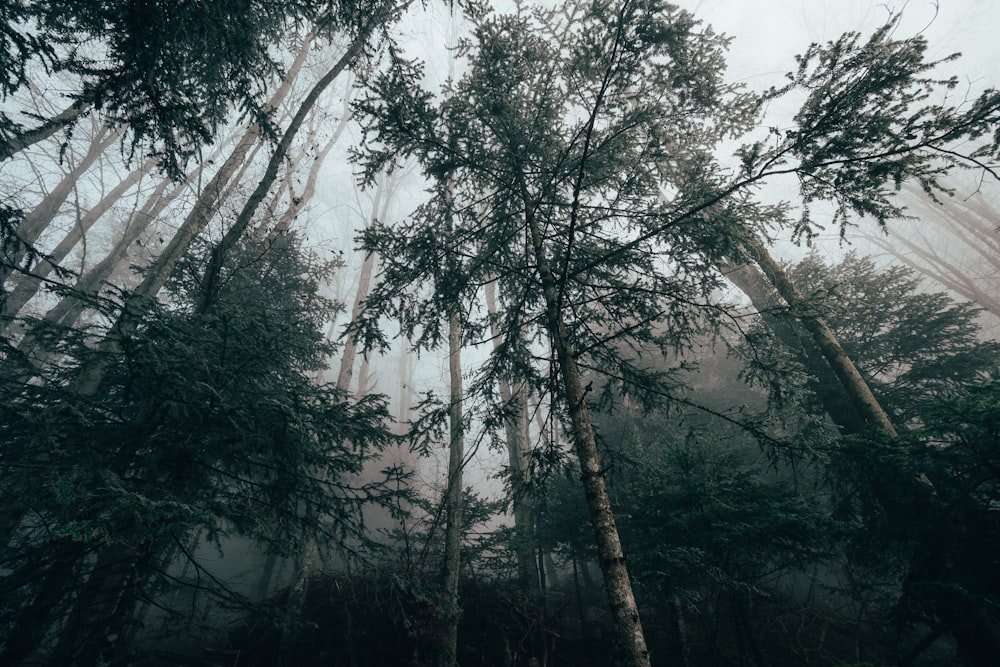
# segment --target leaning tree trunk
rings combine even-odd
[[[0,286],[15,267],[26,269],[31,267],[21,266],[29,256],[30,250],[57,214],[66,200],[73,191],[82,175],[91,167],[111,144],[118,138],[119,134],[110,132],[101,127],[91,143],[86,154],[34,208],[26,214],[17,228],[17,238],[4,262],[0,264]]]
[[[304,99],[274,150],[262,177],[231,227],[213,249],[202,280],[202,297],[197,309],[203,313],[214,300],[225,257],[247,230],[257,210],[276,180],[280,166],[284,161],[292,142],[321,95],[362,52],[369,37],[379,23],[377,12],[355,38],[349,48],[333,66],[313,87]]]
[[[227,159],[202,190],[189,213],[166,247],[145,273],[144,279],[131,293],[123,306],[121,313],[101,344],[102,355],[95,355],[90,362],[81,366],[73,390],[84,396],[96,394],[109,366],[113,353],[120,349],[121,341],[129,337],[139,325],[144,304],[155,298],[196,237],[201,234],[221,206],[223,189],[244,162],[250,149],[256,144],[261,132],[260,126],[255,123],[248,128]],[[268,102],[269,107],[276,108],[288,93],[308,51],[308,40],[280,86]]]
[[[746,250],[763,271],[780,295],[792,308],[797,310],[799,319],[812,336],[827,361],[840,381],[852,402],[868,424],[889,437],[896,437],[897,433],[890,419],[851,359],[825,321],[818,316],[805,311],[806,300],[785,272],[758,239],[754,238],[745,244]]]
[[[0,319],[0,333],[2,333],[5,322],[10,322],[34,296],[48,277],[84,238],[94,224],[144,176],[152,170],[156,163],[155,159],[150,159],[133,171],[79,219],[67,233],[57,246],[30,271],[15,281],[12,289],[3,305],[3,315]]]
[[[62,111],[35,128],[23,131],[12,136],[5,141],[0,142],[0,161],[4,160],[31,146],[52,136],[61,129],[68,127],[74,123],[93,106],[92,101],[81,98]]]
[[[346,128],[350,118],[350,95],[345,95],[344,106],[341,119],[331,137],[322,148],[317,148],[302,192],[297,195],[292,191],[291,174],[288,174],[289,205],[279,218],[270,234],[273,237],[287,232],[291,227],[292,223],[299,213],[311,200],[315,194],[319,172],[328,154],[338,142],[341,135]]]
[[[133,213],[125,230],[110,252],[81,277],[73,287],[73,293],[65,296],[45,314],[43,319],[47,324],[68,329],[76,324],[92,299],[98,298],[102,287],[126,257],[130,248],[158,217],[162,212],[180,193],[185,184],[175,184],[170,193],[164,194],[171,181],[165,177],[139,210]],[[34,329],[29,329],[18,345],[18,350],[32,359],[36,368],[45,363],[49,355],[38,351],[39,340]]]
[[[763,321],[773,333],[817,379],[821,386],[830,390],[819,395],[825,411],[844,435],[858,434],[864,430],[866,422],[849,397],[839,379],[809,333],[779,302],[781,297],[775,293],[772,284],[756,265],[751,263],[739,265],[723,261],[719,263],[719,270],[748,298]]]
[[[877,478],[872,481],[872,490],[890,520],[914,523],[914,517],[921,517],[925,526],[910,538],[917,544],[905,580],[912,588],[919,588],[919,583],[928,582],[921,603],[932,608],[955,638],[961,658],[970,666],[983,667],[993,663],[1000,648],[1000,630],[987,609],[965,594],[953,594],[953,586],[945,584],[962,578],[945,559],[932,556],[939,550],[940,533],[934,527],[934,522],[943,520],[939,509],[933,507],[935,492],[931,481],[923,474],[914,478],[899,470],[894,470],[895,478]],[[817,315],[800,315],[800,320],[813,337],[854,403],[869,425],[885,436],[897,437],[894,427],[828,326]],[[756,239],[748,249],[780,294],[792,307],[800,309],[806,302],[787,275]]]
[[[546,327],[549,339],[556,356],[563,383],[564,398],[571,422],[571,431],[581,470],[581,478],[595,537],[618,646],[627,667],[651,667],[650,659],[606,485],[595,436],[586,405],[587,398],[572,345],[560,307],[559,289],[545,253],[540,229],[529,206],[526,206],[526,220],[534,257],[541,282],[546,306]]]

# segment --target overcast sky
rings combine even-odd
[[[794,66],[792,55],[803,52],[810,43],[829,41],[848,31],[859,31],[866,34],[885,23],[891,12],[902,12],[902,19],[896,33],[901,39],[922,33],[928,40],[930,57],[938,58],[957,51],[963,52],[960,69],[979,89],[995,82],[996,62],[1000,52],[997,42],[1000,26],[1000,4],[995,0],[911,0],[907,1],[849,0],[688,0],[678,3],[718,30],[732,37],[729,63],[730,75],[758,89],[781,82],[782,75]]]

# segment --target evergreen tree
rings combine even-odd
[[[366,248],[379,250],[387,260],[386,282],[374,295],[372,313],[393,313],[419,342],[435,343],[442,338],[437,315],[459,299],[471,314],[477,288],[495,278],[508,306],[499,317],[502,330],[530,341],[535,355],[551,359],[551,374],[520,359],[495,358],[486,372],[514,365],[557,403],[579,460],[618,639],[627,664],[647,664],[648,660],[588,414],[587,372],[606,375],[638,395],[669,396],[670,381],[622,352],[627,346],[646,354],[682,349],[727,320],[712,291],[720,284],[714,267],[727,257],[765,259],[757,228],[788,224],[799,237],[814,231],[809,212],[814,201],[833,201],[838,225],[852,215],[871,215],[882,222],[901,213],[892,198],[893,187],[909,178],[934,191],[940,175],[959,163],[983,165],[1000,149],[1000,137],[989,137],[1000,114],[1000,96],[993,90],[961,109],[926,102],[933,94],[956,83],[930,78],[922,39],[893,40],[893,21],[864,41],[852,34],[802,55],[787,87],[755,98],[722,83],[724,41],[673,5],[654,1],[572,4],[557,12],[523,9],[511,16],[482,16],[476,23],[467,75],[449,87],[441,105],[414,84],[421,76],[419,64],[401,61],[372,84],[373,94],[358,106],[370,120],[366,155],[370,173],[404,153],[419,156],[429,176],[447,175],[455,184],[456,229],[444,231],[435,216],[441,201],[424,208],[401,239],[398,229],[369,233]],[[741,149],[742,171],[730,175],[711,155],[722,138],[751,130],[762,103],[796,89],[807,95],[793,127]],[[752,186],[787,173],[798,177],[804,214],[796,224],[787,220],[787,207],[758,205],[748,194]],[[417,288],[449,252],[469,257],[461,273],[426,296]],[[964,138],[981,141],[982,148],[963,155],[950,148]],[[894,436],[890,421],[865,416]],[[810,323],[830,342],[827,327],[814,318]],[[853,369],[842,349],[832,356]],[[864,400],[874,416],[882,408]]]
[[[192,256],[171,284],[172,302],[151,310],[112,364],[105,392],[88,398],[67,390],[78,360],[96,352],[86,347],[85,332],[51,331],[61,356],[40,378],[26,385],[7,375],[3,405],[3,490],[5,495],[30,493],[29,511],[19,519],[3,549],[4,663],[17,664],[36,650],[50,649],[53,662],[88,664],[117,655],[138,603],[155,598],[152,583],[176,559],[192,559],[187,544],[194,529],[221,548],[225,535],[245,535],[276,552],[293,555],[308,535],[319,533],[327,545],[364,540],[361,507],[388,494],[376,483],[353,482],[367,456],[388,440],[385,406],[377,396],[354,401],[336,388],[313,385],[311,378],[331,352],[321,332],[335,305],[319,295],[320,281],[333,267],[300,250],[293,234],[268,241],[246,243],[234,254],[227,280],[211,310],[200,314],[193,307],[199,258]]]

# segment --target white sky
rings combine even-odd
[[[1000,18],[1000,4],[994,0],[893,0],[888,1],[864,0],[692,0],[679,3],[718,30],[734,38],[730,50],[730,75],[735,80],[741,80],[757,89],[781,82],[781,77],[795,65],[792,56],[803,51],[812,42],[829,41],[848,31],[859,31],[866,34],[885,23],[891,12],[902,12],[902,20],[896,34],[902,38],[922,33],[929,41],[929,56],[936,58],[958,51],[963,52],[964,58],[948,70],[963,73],[980,88],[996,80],[996,61],[1000,51],[996,45]]]

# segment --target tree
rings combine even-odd
[[[310,25],[326,36],[343,30],[354,36],[382,3],[333,3],[316,0],[285,2],[215,0],[206,3],[148,2],[83,2],[59,0],[45,3],[5,2],[4,37],[17,48],[5,53],[8,59],[2,93],[9,96],[35,82],[42,68],[70,73],[75,79],[68,109],[27,130],[5,113],[2,117],[0,159],[8,158],[24,148],[61,130],[90,109],[98,110],[107,124],[130,129],[132,150],[142,146],[161,160],[161,166],[176,177],[185,162],[215,137],[218,127],[228,121],[233,110],[268,129],[271,109],[267,104],[268,88],[284,67],[270,49]]]
[[[669,396],[670,383],[619,353],[625,344],[646,350],[683,348],[704,328],[719,328],[727,315],[713,300],[715,264],[733,256],[767,262],[756,228],[788,224],[787,207],[758,205],[748,194],[752,186],[789,173],[799,178],[804,214],[792,228],[800,237],[813,231],[809,213],[814,202],[831,200],[836,208],[835,223],[844,224],[851,215],[870,214],[882,222],[901,213],[892,200],[892,187],[908,178],[933,191],[943,173],[959,163],[985,166],[1000,147],[1000,135],[987,139],[1000,115],[1000,95],[991,90],[961,109],[925,103],[934,93],[955,83],[928,78],[922,39],[892,40],[893,21],[864,41],[852,34],[803,54],[788,86],[759,98],[742,94],[720,82],[723,43],[709,30],[699,31],[691,16],[659,1],[572,5],[561,12],[523,11],[513,16],[481,17],[476,24],[468,74],[448,91],[447,100],[435,107],[431,94],[413,87],[420,66],[402,61],[371,85],[376,92],[359,106],[369,119],[369,169],[379,168],[398,154],[417,154],[429,175],[446,174],[464,187],[454,193],[461,221],[453,234],[429,233],[420,216],[403,244],[386,233],[369,235],[368,245],[394,260],[380,303],[423,342],[441,338],[430,314],[459,297],[470,303],[477,288],[494,277],[515,307],[503,314],[504,330],[534,332],[526,337],[549,351],[557,377],[525,371],[560,402],[580,463],[618,637],[630,664],[646,664],[646,653],[588,416],[585,371],[607,374],[638,394]],[[710,153],[722,137],[750,130],[764,101],[799,88],[807,95],[793,127],[741,148],[742,170],[735,175],[717,167]],[[402,286],[419,284],[430,264],[451,251],[470,257],[460,281],[426,299],[398,294]],[[807,322],[823,340],[827,358],[853,367],[814,317]],[[871,400],[860,400],[884,433],[894,429]],[[867,389],[855,372],[840,378],[860,397]],[[965,155],[951,147],[965,138],[984,143]],[[489,369],[511,362],[495,359]]]
[[[1000,300],[995,296],[998,290],[997,279],[1000,274],[1000,241],[994,221],[997,217],[997,209],[984,192],[977,191],[963,199],[953,196],[946,200],[934,201],[912,186],[904,186],[907,208],[914,220],[899,220],[880,232],[863,234],[863,239],[874,244],[891,258],[902,263],[964,298],[974,302],[995,317],[1000,318]]]
[[[931,630],[906,660],[913,659],[946,632],[952,634],[967,665],[987,664],[997,637],[996,621],[983,611],[996,593],[981,581],[969,584],[979,571],[964,549],[978,550],[982,558],[992,558],[985,546],[968,547],[973,539],[963,529],[970,521],[981,522],[991,494],[992,476],[986,463],[971,464],[961,448],[948,445],[956,435],[946,435],[937,425],[942,405],[959,403],[985,383],[991,382],[1000,361],[1000,345],[981,341],[975,306],[955,302],[945,293],[925,293],[913,271],[900,266],[879,271],[872,260],[850,254],[839,265],[829,266],[813,255],[786,271],[795,282],[813,286],[803,306],[824,317],[880,401],[906,430],[895,444],[865,438],[854,420],[840,421],[849,399],[823,379],[824,363],[808,351],[812,341],[805,331],[796,328],[797,313],[775,309],[765,319],[771,332],[752,332],[751,376],[777,378],[764,369],[788,367],[778,360],[787,351],[802,365],[790,375],[807,373],[805,410],[825,409],[849,438],[820,447],[832,486],[835,515],[849,534],[846,571],[856,571],[861,588],[889,590],[888,601],[872,607],[887,614],[886,604],[894,604],[907,620],[907,631],[924,622]],[[984,496],[972,492],[963,480],[971,476],[982,480]],[[942,542],[948,544],[949,557],[939,557]],[[967,465],[984,466],[979,478]],[[953,595],[960,588],[969,594]]]
[[[414,262],[419,251],[430,262],[446,250],[474,256],[465,274],[446,286],[451,291],[472,289],[494,277],[514,306],[501,315],[501,329],[530,341],[540,334],[550,347],[559,384],[551,385],[537,369],[520,369],[543,391],[551,391],[562,406],[579,457],[620,644],[630,664],[648,664],[638,617],[608,500],[586,405],[587,397],[576,348],[592,367],[608,361],[627,374],[639,371],[618,360],[599,327],[637,329],[640,335],[662,346],[671,345],[670,335],[653,333],[650,323],[666,314],[656,299],[634,303],[615,300],[615,288],[641,287],[659,254],[646,247],[626,251],[621,266],[642,266],[635,274],[580,266],[603,250],[624,246],[610,231],[616,225],[637,225],[657,212],[653,174],[643,162],[649,141],[666,143],[668,136],[684,135],[696,147],[722,130],[711,124],[746,100],[725,101],[723,92],[702,94],[703,86],[717,85],[712,73],[690,63],[716,57],[719,44],[711,34],[696,33],[690,16],[666,6],[629,4],[589,14],[578,6],[563,19],[551,15],[537,21],[521,16],[486,19],[477,27],[478,52],[469,75],[458,83],[438,116],[457,146],[441,142],[433,127],[389,126],[383,138],[404,142],[424,159],[428,173],[448,172],[457,184],[456,209],[461,215],[454,234],[432,238],[414,229],[407,259]],[[692,295],[694,301],[707,285],[653,275],[648,276],[650,291]],[[397,310],[417,314],[402,318],[411,331],[421,327],[427,340],[435,339],[435,326],[422,315],[434,308],[407,301]],[[429,109],[379,109],[386,118],[428,119]],[[384,236],[371,242],[390,258],[403,255],[407,249],[389,246]],[[427,264],[401,269],[395,280],[411,281]],[[678,96],[658,101],[653,90],[680,87]],[[690,131],[702,119],[710,126],[702,132],[678,132],[677,124]],[[406,79],[402,74],[381,81],[385,88]],[[494,369],[518,362],[495,356]],[[439,286],[432,304],[448,295]],[[649,151],[666,152],[664,144],[654,144]],[[528,324],[538,333],[518,334]],[[387,290],[398,291],[399,282],[389,282]],[[643,101],[633,110],[632,98]]]
[[[238,267],[208,314],[194,311],[197,288],[192,278],[202,258],[193,256],[171,284],[172,305],[149,312],[113,366],[106,393],[86,399],[71,391],[72,361],[34,385],[5,385],[3,467],[5,496],[31,487],[30,512],[3,551],[5,600],[22,600],[5,609],[3,662],[16,665],[36,650],[52,649],[49,659],[66,664],[89,664],[118,655],[128,646],[116,646],[133,620],[136,602],[152,598],[151,581],[175,559],[193,559],[185,544],[196,525],[218,546],[223,535],[243,534],[281,553],[293,553],[306,539],[363,539],[361,505],[386,497],[378,483],[351,483],[369,454],[387,441],[385,405],[372,396],[355,402],[336,388],[312,385],[312,371],[326,363],[330,348],[322,340],[322,326],[334,305],[318,294],[319,282],[331,266],[300,250],[293,234],[268,243],[244,245],[231,257]],[[61,352],[76,356],[90,353],[64,332]],[[215,593],[239,600],[223,589]]]

